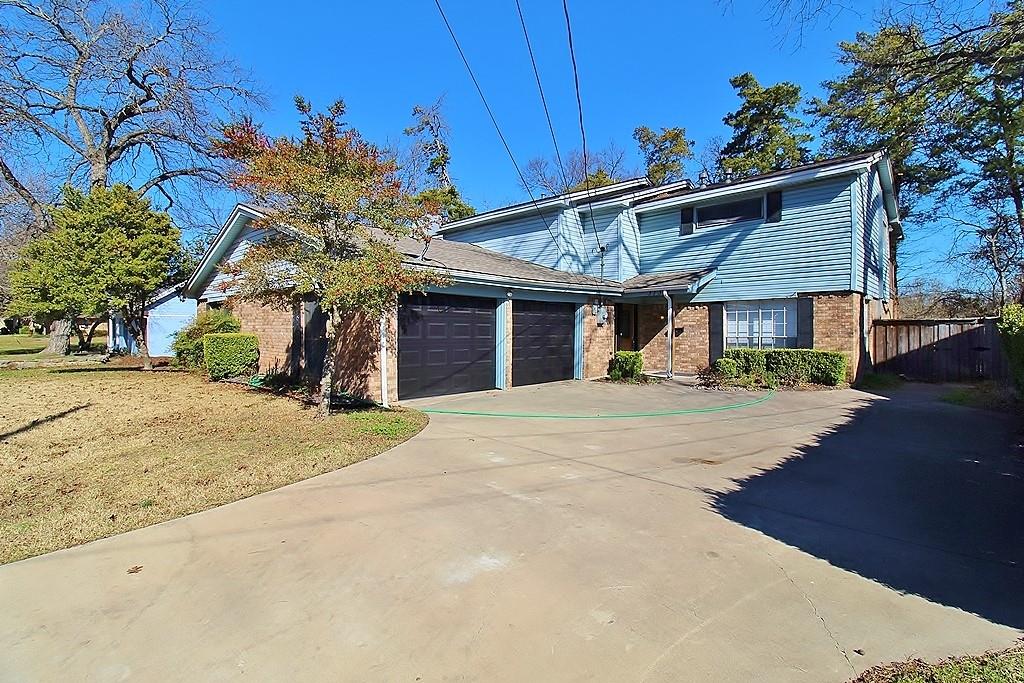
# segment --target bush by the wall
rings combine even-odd
[[[642,352],[620,351],[615,353],[612,359],[608,377],[614,381],[639,381],[643,373],[643,361]]]
[[[1015,303],[1005,306],[997,325],[1004,348],[1007,354],[1013,379],[1018,391],[1024,393],[1024,306]]]
[[[209,309],[198,313],[193,320],[176,334],[172,344],[172,349],[175,355],[177,365],[191,369],[202,369],[204,365],[204,355],[203,338],[205,334],[224,333],[235,333],[240,331],[240,322],[231,315],[227,310]]]
[[[244,333],[214,333],[203,336],[203,342],[205,365],[211,379],[217,380],[251,374],[257,370],[259,355],[259,344],[257,335]]]
[[[23,325],[18,330],[18,334],[23,335],[32,335],[34,332],[32,327],[27,325]]]
[[[731,358],[725,357],[715,360],[713,367],[714,371],[727,378],[733,378],[739,375],[739,371],[737,362]]]
[[[736,362],[738,375],[751,375],[759,377],[763,377],[767,374],[765,356],[768,351],[760,349],[754,349],[739,348],[735,349],[729,349],[724,352],[724,357]]]
[[[722,358],[715,362],[714,370],[724,377],[736,379],[734,384],[746,386],[811,383],[836,387],[846,379],[847,359],[843,353],[809,349],[728,349]],[[723,368],[718,366],[723,361],[731,361],[735,366],[735,372],[728,374],[731,367],[727,362]]]
[[[775,349],[766,352],[765,359],[766,372],[783,384],[795,384],[807,382],[829,386],[837,386],[846,379],[847,363],[846,357],[843,353],[809,349]]]

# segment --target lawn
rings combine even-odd
[[[48,341],[48,336],[40,335],[4,334],[6,335],[0,335],[0,359],[15,359],[26,356],[29,354],[37,354],[45,348]]]
[[[1019,683],[1024,680],[1024,646],[1020,645],[1004,651],[988,653],[981,655],[952,658],[935,664],[931,664],[918,660],[891,664],[873,668],[855,679],[852,683]]]
[[[84,369],[0,371],[0,563],[9,562],[183,516],[343,467],[380,453],[411,437],[426,424],[426,415],[413,411],[368,411],[338,414],[322,421],[314,418],[313,411],[293,400],[222,383],[212,383],[189,373],[100,367]]]

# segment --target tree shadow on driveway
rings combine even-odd
[[[958,608],[1010,627],[1024,628],[1024,458],[1013,451],[1013,421],[1007,416],[942,404],[933,397],[896,396],[847,411],[847,420],[773,468],[738,481],[731,491],[709,491],[712,509],[731,520],[864,577],[947,606]]]

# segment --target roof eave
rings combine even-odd
[[[551,282],[454,269],[436,266],[411,260],[406,260],[405,265],[417,269],[429,269],[443,271],[452,277],[457,283],[473,285],[510,287],[514,289],[581,294],[597,294],[615,296],[621,296],[623,292],[622,287],[614,284]]]
[[[748,181],[738,180],[731,184],[706,190],[698,190],[682,195],[644,204],[634,207],[634,213],[640,213],[687,204],[694,204],[727,196],[762,191],[769,188],[797,184],[855,173],[876,163],[884,156],[880,152],[866,157],[820,168],[804,170],[794,170],[793,172],[760,179],[756,178]]]
[[[211,273],[223,256],[223,252],[237,234],[234,229],[237,221],[244,217],[250,218],[259,218],[264,215],[252,207],[240,203],[235,206],[202,258],[196,269],[183,285],[181,291],[184,296],[195,299],[199,293],[194,291],[197,284],[204,281]]]

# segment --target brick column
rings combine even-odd
[[[603,325],[598,325],[594,307],[599,303],[599,299],[588,299],[584,309],[583,330],[584,334],[583,361],[583,379],[589,379],[607,376],[610,363],[616,349],[614,305],[606,301],[607,319]]]

